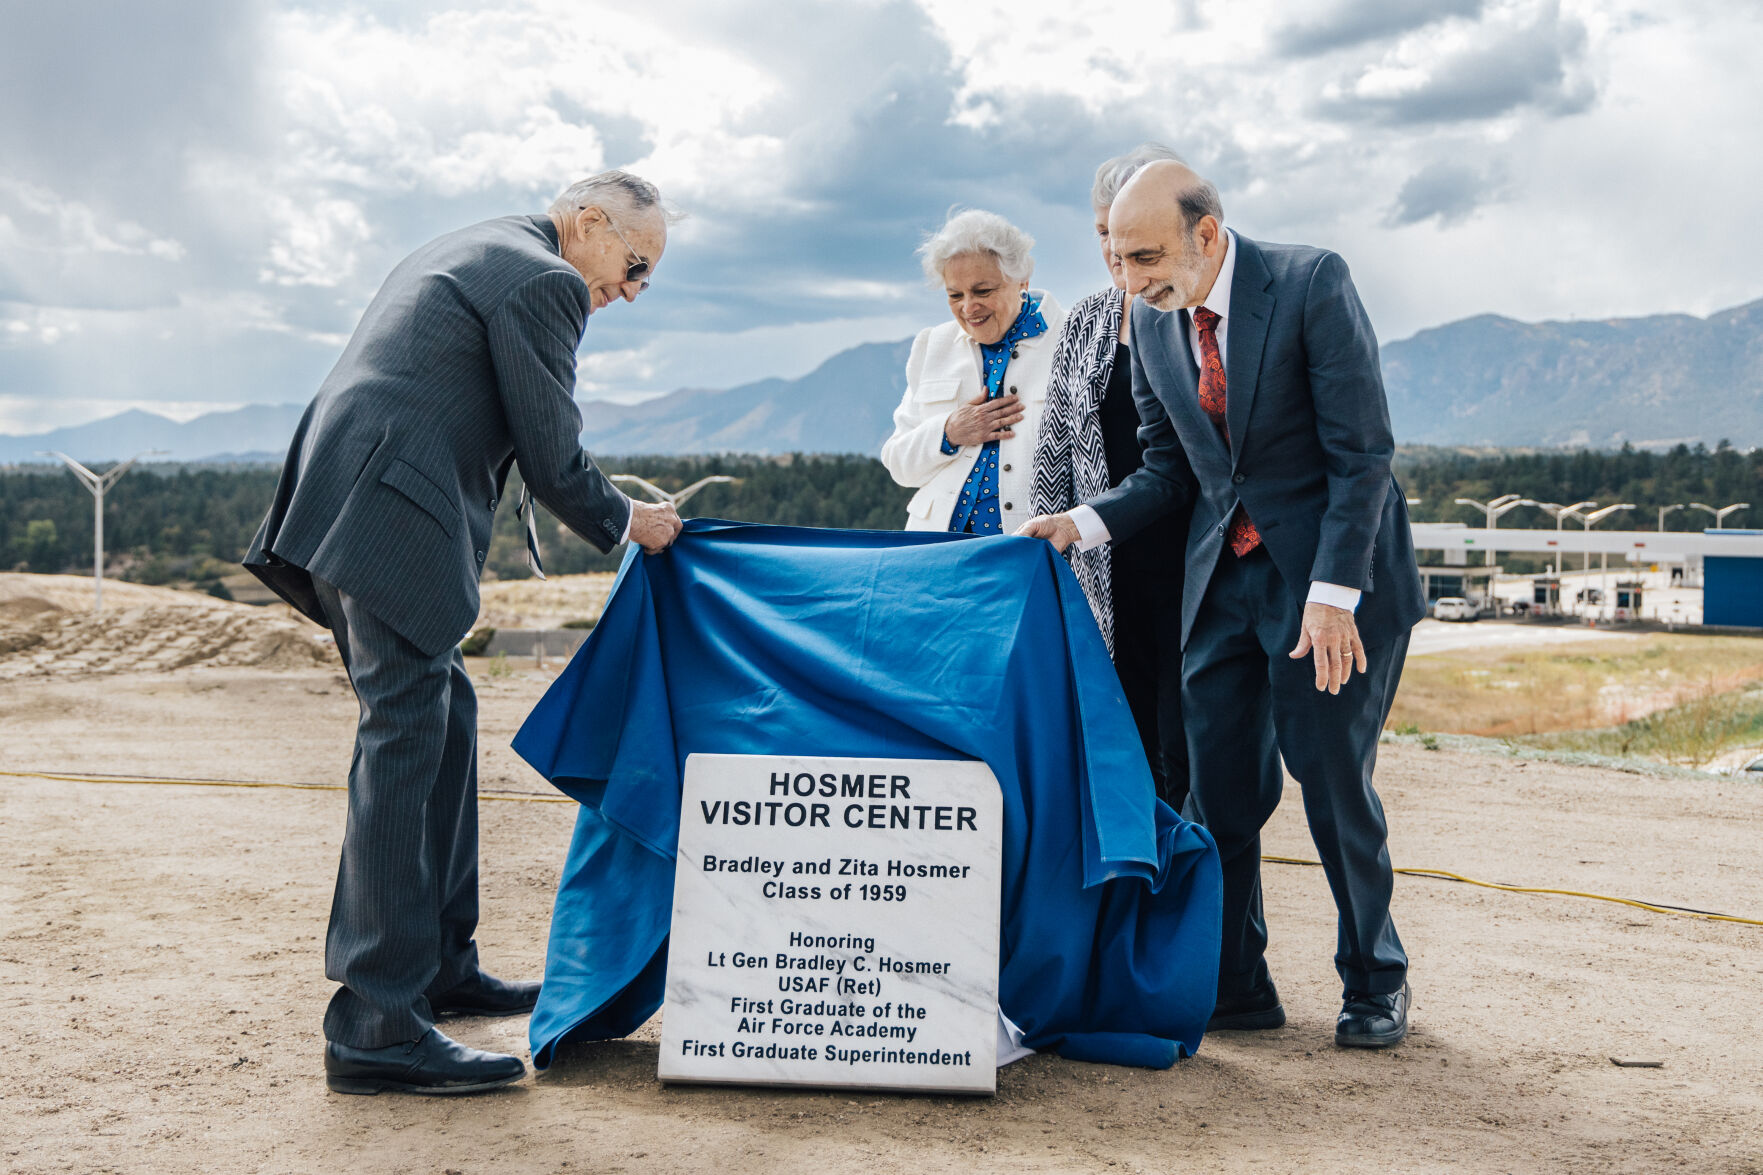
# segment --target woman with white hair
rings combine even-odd
[[[1035,513],[1030,508],[1031,469],[1053,348],[1064,314],[1048,293],[1030,289],[1033,238],[995,213],[971,210],[955,213],[918,250],[927,280],[946,292],[952,320],[919,332],[907,360],[905,393],[894,415],[895,431],[882,447],[881,460],[898,484],[918,489],[908,507],[907,530],[945,530],[982,535],[1010,534]]]
[[[1045,410],[1035,450],[1031,508],[1034,514],[1061,514],[1117,485],[1142,464],[1131,378],[1130,305],[1120,263],[1110,248],[1107,217],[1115,196],[1138,169],[1153,160],[1179,158],[1166,147],[1150,142],[1099,166],[1091,193],[1095,227],[1104,263],[1113,277],[1113,285],[1074,304],[1055,345]],[[1187,758],[1180,699],[1181,648],[1179,631],[1187,519],[1169,516],[1126,540],[1079,552],[1074,546],[1067,554],[1111,651],[1161,797],[1180,810],[1187,793]]]

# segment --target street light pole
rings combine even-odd
[[[1658,509],[1658,531],[1663,533],[1665,524],[1665,519],[1668,513],[1685,508],[1685,504],[1674,504],[1666,506],[1660,506]]]
[[[66,454],[55,451],[39,452],[39,456],[52,456],[62,461],[94,496],[94,553],[95,613],[102,613],[103,560],[104,542],[104,502],[106,493],[132,465],[145,456],[155,455],[163,451],[154,450],[140,453],[114,466],[103,474],[97,474]]]
[[[1690,507],[1708,512],[1716,518],[1716,524],[1715,529],[1724,529],[1724,519],[1732,513],[1750,507],[1748,502],[1733,503],[1718,509],[1700,502],[1691,502]]]
[[[1618,511],[1636,509],[1635,503],[1611,505],[1584,515],[1581,520],[1585,531],[1589,534],[1589,528]],[[1601,564],[1599,614],[1601,615],[1607,593],[1607,551],[1600,551]],[[1584,553],[1581,571],[1589,578],[1589,543],[1588,548]]]
[[[1596,507],[1597,503],[1589,500],[1575,503],[1562,508],[1563,517],[1579,518],[1583,523],[1584,517],[1582,511]],[[1564,558],[1558,556],[1557,563],[1557,580],[1564,571]],[[1582,557],[1582,576],[1589,567],[1589,553],[1584,553]],[[1558,533],[1561,528],[1558,523]]]

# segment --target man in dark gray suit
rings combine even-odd
[[[501,217],[445,235],[411,254],[387,278],[298,426],[271,508],[246,557],[245,564],[296,609],[332,630],[361,707],[350,778],[348,819],[326,944],[326,975],[341,984],[325,1015],[327,1083],[338,1092],[464,1093],[505,1084],[525,1074],[521,1059],[460,1046],[434,1027],[439,1015],[517,1015],[533,1008],[539,984],[498,980],[480,970],[474,938],[478,914],[475,698],[457,645],[477,616],[479,579],[508,470],[517,463],[527,492],[602,552],[628,539],[654,554],[672,543],[681,526],[673,507],[630,502],[580,447],[581,418],[573,398],[576,352],[590,314],[644,290],[665,246],[667,217],[654,186],[624,172],[607,172],[571,186],[546,215]]]
[[[1122,191],[1111,211],[1109,234],[1135,296],[1133,365],[1145,465],[1121,484],[1069,513],[1032,519],[1020,531],[1064,548],[1126,538],[1163,513],[1190,513],[1182,616],[1184,713],[1191,764],[1191,794],[1184,813],[1214,834],[1224,868],[1224,932],[1213,1030],[1276,1028],[1285,1014],[1263,956],[1267,939],[1260,890],[1260,830],[1279,803],[1284,764],[1301,786],[1307,819],[1340,914],[1336,965],[1345,989],[1334,1040],[1344,1047],[1388,1047],[1406,1036],[1408,1008],[1407,959],[1389,913],[1392,879],[1383,809],[1371,782],[1377,744],[1398,682],[1412,625],[1425,614],[1403,494],[1391,475],[1393,446],[1375,336],[1342,260],[1324,249],[1258,243],[1225,230],[1217,189],[1177,161],[1147,164]]]

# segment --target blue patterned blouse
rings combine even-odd
[[[1002,534],[1002,516],[999,507],[998,440],[985,443],[967,478],[953,512],[949,526],[950,531],[989,535]],[[1022,309],[1009,329],[996,344],[980,344],[987,401],[1003,395],[1003,382],[1014,348],[1020,341],[1045,334],[1049,328],[1040,312],[1040,301],[1024,292]],[[944,435],[941,451],[952,456],[959,451]]]

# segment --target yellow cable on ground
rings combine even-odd
[[[1482,881],[1442,869],[1416,868],[1395,868],[1397,874],[1453,881],[1504,892],[1566,896],[1608,902],[1659,913],[1763,927],[1763,920],[1753,919],[1579,891],[1545,887],[1529,887]],[[73,773],[61,773],[0,770],[0,776],[68,782],[332,791],[347,791],[345,785],[216,779],[176,779]],[[527,793],[479,792],[480,799],[494,801],[556,803],[576,803],[569,797]],[[1263,854],[1262,860],[1271,863],[1320,867],[1320,861]]]
[[[1556,888],[1519,886],[1483,881],[1441,869],[1415,868],[1394,868],[1393,873],[1453,881],[1504,892],[1568,896],[1614,903],[1659,913],[1757,926],[1763,926],[1763,920],[1752,919],[1686,908],[1666,906],[1637,900]],[[1320,867],[1319,861],[1263,854],[1262,861],[1274,863]]]

